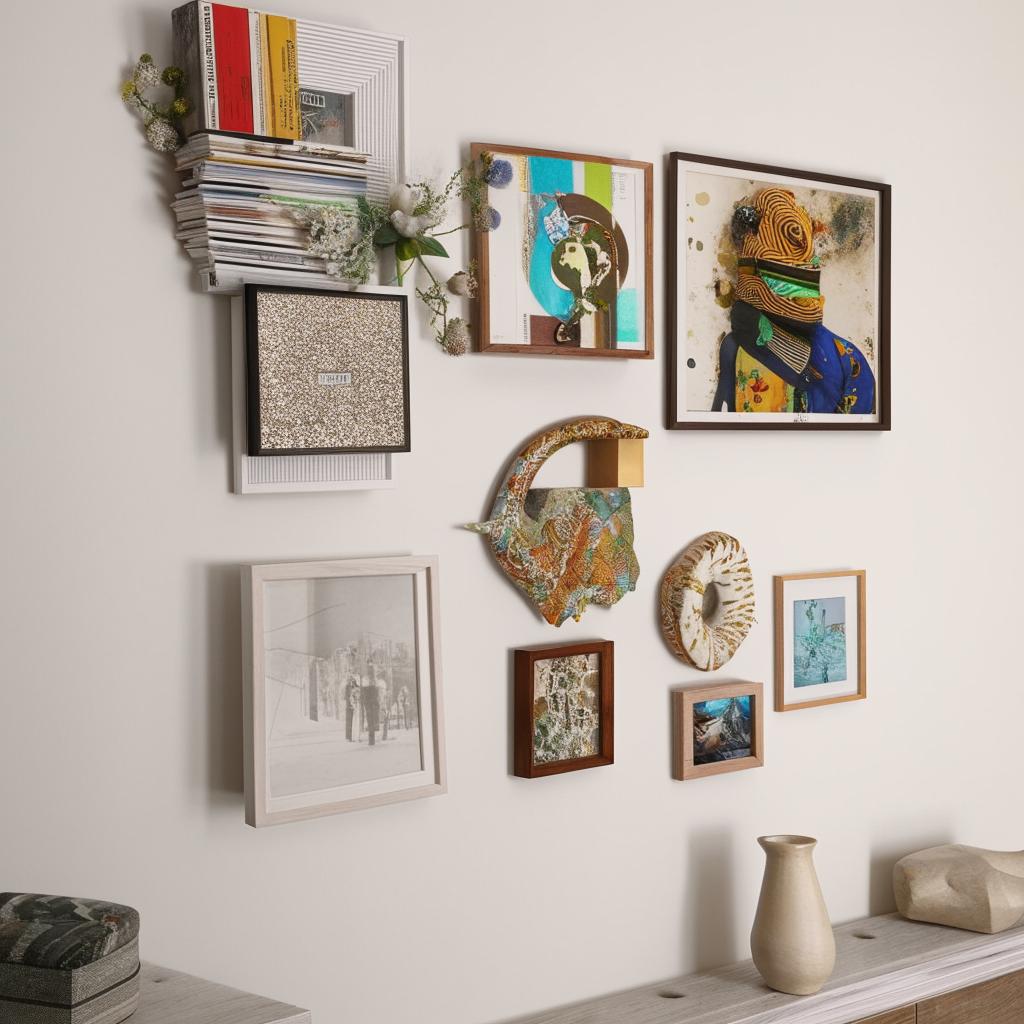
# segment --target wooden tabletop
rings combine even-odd
[[[129,1020],[134,1024],[312,1024],[309,1011],[144,962],[141,969],[139,1009]]]
[[[833,976],[820,993],[802,998],[768,990],[750,960],[699,974],[684,976],[519,1019],[517,1024],[784,1024],[846,1024],[1024,968],[1024,926],[992,936],[908,921],[895,914],[861,920],[835,928],[837,963]]]

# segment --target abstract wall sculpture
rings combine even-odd
[[[635,588],[640,569],[633,548],[634,535],[629,484],[642,481],[642,464],[635,450],[648,435],[648,430],[606,418],[581,418],[563,423],[533,438],[514,459],[498,491],[488,521],[466,527],[486,536],[499,566],[530,599],[549,623],[558,626],[571,616],[578,621],[589,603],[610,606]],[[575,442],[626,447],[631,458],[591,460],[591,464],[612,462],[619,467],[615,487],[529,489],[545,460],[564,447]]]
[[[755,603],[753,577],[745,550],[736,538],[718,531],[706,533],[691,543],[669,568],[662,579],[660,604],[662,631],[669,646],[678,657],[700,670],[709,671],[726,665],[746,637],[755,619]]]

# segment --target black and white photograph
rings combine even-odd
[[[437,615],[431,607],[432,559],[373,559],[367,560],[252,567],[253,725],[263,809],[270,814],[325,813],[324,805],[373,803],[430,783],[438,777],[436,646],[430,632]]]

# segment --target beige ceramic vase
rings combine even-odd
[[[816,840],[806,836],[779,835],[761,837],[757,840],[766,853],[766,866],[751,938],[751,947],[754,964],[770,988],[790,994],[809,995],[819,991],[832,974],[835,962],[835,943],[831,925],[812,860]]]

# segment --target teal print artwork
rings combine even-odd
[[[745,696],[705,701],[694,704],[693,713],[694,748],[694,765],[706,764],[751,756],[751,696]]]
[[[794,600],[794,686],[800,687],[845,681],[847,677],[846,597]]]

